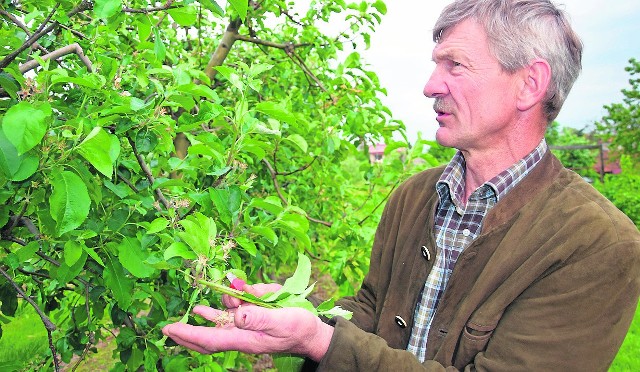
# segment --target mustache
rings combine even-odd
[[[453,109],[452,105],[448,102],[441,98],[436,98],[434,102],[433,107],[434,111],[439,112],[443,112],[450,113]]]

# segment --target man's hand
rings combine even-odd
[[[333,328],[323,322],[309,311],[299,308],[266,309],[258,306],[240,306],[232,312],[234,320],[233,324],[216,327],[194,326],[182,323],[174,323],[164,327],[163,332],[166,336],[170,337],[177,343],[204,354],[233,350],[254,354],[275,353],[291,353],[308,357],[313,360],[320,361],[327,351],[333,332]],[[213,322],[226,312],[204,306],[196,306],[192,311]]]

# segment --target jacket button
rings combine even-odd
[[[423,245],[421,248],[421,251],[424,258],[428,261],[430,261],[431,257],[430,258],[430,253],[426,246]]]
[[[407,326],[406,322],[405,321],[401,316],[397,315],[395,317],[395,321],[398,326],[402,328],[406,328]]]

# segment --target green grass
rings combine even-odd
[[[640,371],[640,305],[639,305],[632,323],[619,352],[616,357],[609,370],[611,372],[634,371]]]
[[[3,331],[2,339],[0,337],[0,371],[12,371],[25,368],[35,361],[42,360],[46,354],[50,352],[48,346],[47,333],[42,322],[39,317],[31,306],[27,304],[21,304],[15,315],[15,317],[10,323],[2,325]]]

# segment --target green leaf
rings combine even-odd
[[[168,12],[171,17],[175,22],[181,26],[186,27],[190,26],[195,24],[197,17],[196,8],[192,6],[183,6],[185,7],[169,9]]]
[[[205,8],[209,9],[211,11],[215,14],[219,15],[220,16],[224,16],[224,10],[220,7],[216,1],[212,0],[205,0],[201,2]]]
[[[99,255],[97,254],[93,248],[90,248],[86,246],[83,246],[83,248],[87,254],[99,264],[104,267],[105,265],[103,261]]]
[[[235,72],[236,71],[231,68],[226,66],[216,66],[215,69],[222,75],[235,87],[239,90],[242,91],[244,90],[244,84],[240,78]]]
[[[7,282],[0,285],[0,301],[1,303],[0,308],[0,312],[7,316],[14,316],[18,307],[18,297],[13,287]]]
[[[247,15],[248,7],[248,1],[244,0],[228,0],[228,2],[235,10],[242,21],[244,21]]]
[[[74,173],[67,171],[54,172],[52,182],[53,190],[50,200],[50,212],[51,216],[56,222],[56,234],[59,236],[78,227],[84,222],[88,215],[90,204],[90,200],[87,188],[81,178]]]
[[[278,215],[283,212],[284,209],[280,200],[276,197],[268,197],[264,199],[257,198],[253,198],[249,204],[249,207],[259,208],[267,211],[274,215]]]
[[[108,134],[105,130],[100,127],[95,127],[77,148],[77,151],[102,174],[109,178],[113,175],[113,165],[117,159],[120,153],[120,144],[118,140],[115,136]]]
[[[39,250],[39,243],[36,241],[32,241],[25,246],[19,249],[16,253],[17,256],[20,262],[23,263],[30,259],[34,257],[35,253]]]
[[[261,236],[267,239],[272,245],[276,245],[278,241],[278,238],[276,234],[273,229],[270,228],[265,226],[253,226],[250,230],[251,232]]]
[[[231,227],[233,221],[238,215],[241,204],[242,192],[238,186],[232,186],[226,189],[210,189],[210,196],[220,216],[220,218],[227,226]]]
[[[256,110],[272,117],[280,121],[287,123],[291,125],[296,125],[296,119],[294,115],[289,111],[285,108],[279,104],[272,102],[261,102],[255,105]]]
[[[174,257],[180,257],[186,259],[196,259],[197,255],[185,244],[181,242],[174,242],[165,250],[164,255],[164,259],[167,260]]]
[[[132,302],[132,294],[134,285],[134,281],[127,277],[121,264],[116,260],[110,258],[107,261],[103,273],[104,283],[107,288],[110,289],[120,308],[126,311]],[[127,329],[126,327],[122,329]]]
[[[166,229],[169,224],[168,220],[164,218],[156,218],[155,220],[151,222],[151,223],[147,229],[147,234],[154,234],[163,230]]]
[[[26,101],[22,101],[9,109],[4,116],[2,120],[2,130],[7,138],[15,147],[20,155],[28,151],[40,143],[44,137],[48,128],[47,120],[52,114],[51,106],[47,103],[43,103],[38,105],[34,105]]]
[[[257,252],[257,248],[254,242],[253,242],[247,238],[243,237],[236,237],[235,239],[238,244],[250,255],[252,256],[256,256]]]
[[[194,214],[179,222],[183,226],[184,231],[175,234],[182,239],[196,254],[211,258],[211,242],[215,241],[217,230],[215,223],[212,219],[207,217],[200,213]]]
[[[166,48],[160,36],[160,34],[158,28],[154,28],[153,30],[154,34],[154,52],[158,61],[163,62],[166,56]]]
[[[376,1],[376,2],[371,5],[381,14],[384,15],[387,13],[387,9],[386,5],[383,1],[379,0]]]
[[[123,267],[127,269],[131,274],[139,278],[147,278],[153,275],[155,269],[144,262],[148,259],[148,254],[143,249],[139,240],[132,237],[125,237],[120,243],[118,247],[119,253],[118,258]]]
[[[20,89],[18,84],[12,76],[4,72],[0,72],[0,85],[9,95],[13,99],[17,99],[17,93]]]
[[[298,255],[298,265],[293,275],[287,279],[281,288],[276,292],[263,297],[262,298],[264,301],[271,302],[277,299],[282,295],[293,294],[299,294],[303,293],[307,290],[311,274],[311,263],[308,257],[300,253]]]
[[[60,267],[52,267],[51,270],[52,276],[57,279],[61,283],[68,283],[80,274],[84,267],[87,258],[87,254],[82,251],[80,256],[73,265],[69,265],[65,262],[61,262]]]
[[[292,143],[298,147],[302,152],[306,154],[308,150],[308,144],[306,140],[301,136],[297,134],[293,134],[283,139],[285,140]]]
[[[139,151],[144,152],[151,152],[158,144],[158,135],[152,131],[148,130],[141,130],[136,133],[135,141],[136,147]]]
[[[116,14],[122,10],[122,5],[121,0],[94,0],[94,4],[93,8],[95,16],[99,18],[104,19],[108,18]]]
[[[84,243],[77,242],[70,240],[65,243],[64,248],[64,261],[68,266],[72,266],[79,260],[82,255],[84,251]]]
[[[17,150],[13,144],[6,138],[3,131],[0,130],[0,174],[3,174],[7,178],[14,181],[22,181],[32,176],[37,171],[39,164],[39,158],[37,155],[26,153],[28,154],[19,155]]]

